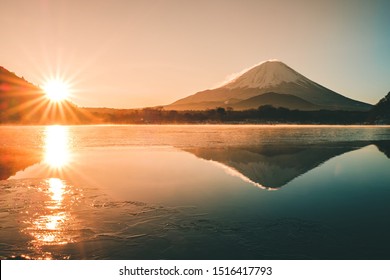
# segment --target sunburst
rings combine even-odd
[[[58,79],[51,79],[53,80],[48,80],[43,87],[43,89],[48,99],[53,102],[61,102],[65,100],[69,97],[70,93],[70,87],[65,81]]]

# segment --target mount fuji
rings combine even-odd
[[[289,109],[308,110],[319,110],[323,109],[332,110],[363,111],[368,111],[372,105],[348,98],[314,82],[294,70],[282,62],[275,60],[269,60],[254,67],[218,88],[202,91],[190,96],[183,98],[163,108],[174,110],[199,110],[212,109],[218,107],[231,107],[237,110],[256,109],[261,106],[266,105],[271,105],[275,107],[284,107]]]

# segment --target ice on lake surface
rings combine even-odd
[[[0,258],[63,259],[388,259],[390,248],[388,237],[390,233],[390,127],[301,126],[197,125],[157,126],[37,126],[33,127],[7,126],[0,127]]]

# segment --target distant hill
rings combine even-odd
[[[297,110],[303,110],[301,111],[312,110],[318,110],[322,107],[313,104],[301,98],[288,94],[282,94],[272,92],[266,93],[253,97],[247,99],[236,103],[232,105],[232,108],[239,110],[256,109],[262,106],[267,105],[271,105],[276,108],[281,107]]]
[[[386,96],[377,103],[371,110],[369,114],[370,121],[372,122],[379,123],[390,124],[390,91]]]
[[[198,110],[211,109],[217,107],[234,107],[235,103],[242,102],[246,100],[244,108],[253,107],[257,105],[249,105],[250,101],[258,102],[260,98],[248,99],[268,93],[284,95],[290,95],[290,97],[283,99],[279,96],[274,95],[271,100],[276,102],[273,104],[266,104],[276,107],[278,102],[283,104],[287,109],[296,109],[298,104],[296,99],[291,99],[292,95],[306,102],[307,107],[310,103],[317,109],[356,111],[368,111],[372,105],[351,99],[328,89],[312,81],[294,70],[282,62],[278,61],[267,61],[254,67],[228,83],[218,88],[199,92],[193,95],[183,98],[163,108],[170,110]],[[270,96],[266,97],[271,99]]]
[[[73,123],[79,123],[90,119],[75,105],[67,100],[60,103],[54,103],[47,99],[42,89],[26,80],[22,77],[17,76],[16,74],[0,66],[0,123],[29,124]]]

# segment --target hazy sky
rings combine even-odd
[[[42,85],[46,77],[58,75],[72,82],[74,93],[73,101],[82,106],[129,108],[167,104],[198,91],[214,87],[225,80],[227,76],[265,60],[277,58],[307,77],[335,91],[352,98],[376,104],[390,89],[390,1],[328,0],[319,1],[205,0],[173,0],[169,1],[97,0],[0,0],[0,65],[36,84]]]

